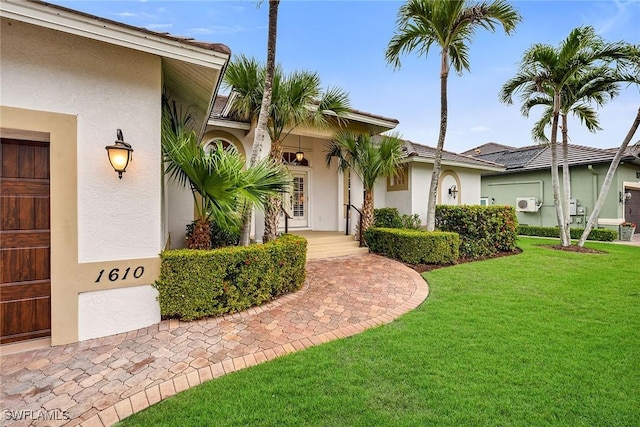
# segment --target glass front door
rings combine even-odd
[[[294,228],[301,228],[308,227],[308,202],[309,198],[308,191],[308,172],[304,171],[291,171],[293,182],[290,192],[284,196],[284,207],[291,217],[289,220],[289,227]],[[280,224],[281,228],[284,228],[284,217],[282,214]]]

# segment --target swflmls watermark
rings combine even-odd
[[[4,410],[3,413],[5,421],[18,421],[23,420],[34,421],[38,420],[61,421],[70,420],[71,418],[67,411],[60,410],[60,409],[47,410],[41,409],[43,410]]]

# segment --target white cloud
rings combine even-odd
[[[145,28],[155,31],[161,30],[165,30],[169,29],[173,27],[173,24],[148,24],[150,25],[146,25]]]
[[[129,18],[138,16],[137,14],[130,12],[121,12],[117,13],[114,13],[112,14],[121,18]]]
[[[232,34],[239,33],[245,30],[245,28],[241,26],[237,25],[233,26],[217,26],[213,26],[205,27],[199,27],[191,28],[187,30],[187,34],[192,35],[200,35],[223,34]]]

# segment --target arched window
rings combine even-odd
[[[219,138],[217,138],[210,141],[205,144],[205,152],[209,154],[210,154],[212,150],[216,147],[216,144],[220,143],[224,149],[226,149],[231,146],[237,149],[234,144],[230,142],[225,139]]]
[[[307,158],[303,158],[300,162],[296,158],[296,153],[290,152],[283,152],[282,159],[283,164],[287,165],[298,166],[304,166],[308,167],[309,165]]]

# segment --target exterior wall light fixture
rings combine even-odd
[[[456,185],[452,185],[448,190],[448,194],[454,198],[452,199],[456,199],[457,193],[458,195],[458,190]]]
[[[632,195],[630,192],[619,192],[619,199],[620,203],[627,204],[628,204],[630,199],[631,199]]]
[[[296,159],[298,163],[302,162],[302,161],[304,158],[304,153],[305,152],[301,151],[300,138],[300,136],[298,136],[299,148],[297,152],[295,154]]]
[[[122,175],[132,158],[132,152],[134,151],[130,145],[124,141],[122,131],[117,128],[117,140],[111,145],[104,147],[107,151],[109,160],[111,165],[118,174],[120,180]]]

